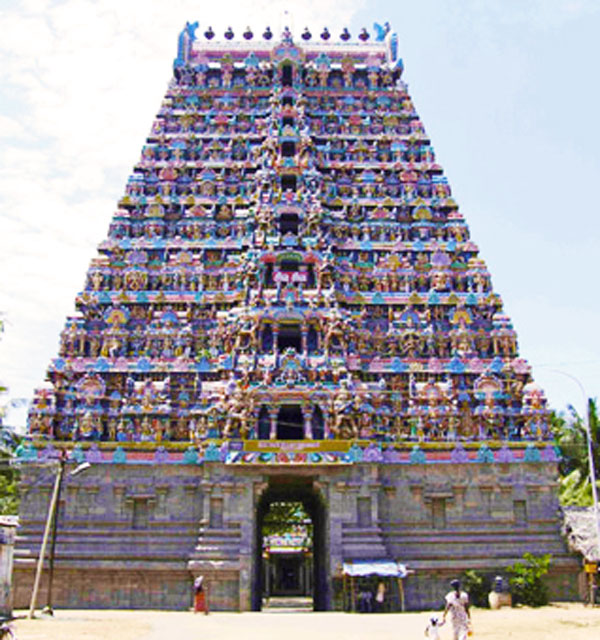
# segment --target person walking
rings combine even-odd
[[[445,597],[446,604],[443,616],[444,623],[449,612],[453,630],[453,640],[467,640],[467,636],[470,635],[471,622],[470,615],[468,594],[460,589],[460,581],[455,579],[450,582],[452,589]]]
[[[194,613],[203,612],[206,616],[209,612],[208,605],[208,600],[206,591],[204,583],[204,576],[200,576],[194,580]]]
[[[429,624],[427,626],[425,630],[425,637],[431,640],[440,640],[440,633],[439,629],[445,623],[440,622],[438,618],[434,616],[430,618]]]

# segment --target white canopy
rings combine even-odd
[[[370,561],[356,561],[343,563],[343,574],[356,577],[363,576],[369,576],[373,575],[385,577],[398,577],[402,578],[406,577],[409,573],[405,565],[395,562],[387,560],[374,560]]]

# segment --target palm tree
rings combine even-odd
[[[565,505],[592,506],[592,487],[591,487],[586,425],[583,419],[571,405],[567,416],[552,414],[552,426],[555,439],[561,453],[561,461],[559,467],[562,476],[560,492],[561,502]],[[588,399],[588,421],[592,453],[596,475],[596,484],[598,481],[598,471],[600,467],[600,421],[598,415],[597,399]]]

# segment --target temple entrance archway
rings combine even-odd
[[[313,477],[273,476],[257,501],[255,515],[255,543],[253,567],[252,600],[252,610],[260,612],[270,597],[285,595],[312,598],[313,611],[327,611],[329,601],[327,537],[327,510],[321,492],[316,488]],[[273,528],[274,514],[282,513],[280,527]]]
[[[277,420],[277,434],[276,436],[278,440],[300,440],[304,439],[304,419],[300,405],[282,405],[279,410]]]

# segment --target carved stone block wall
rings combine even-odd
[[[500,574],[527,551],[553,554],[550,586],[558,597],[576,597],[577,562],[568,554],[562,541],[555,488],[556,468],[554,463],[385,464],[372,462],[346,465],[289,466],[207,464],[201,465],[111,465],[110,474],[101,465],[65,482],[57,547],[54,604],[65,607],[182,608],[190,607],[193,578],[203,574],[210,584],[211,608],[218,610],[250,610],[257,555],[256,509],[261,492],[285,480],[311,482],[325,506],[323,564],[327,567],[328,608],[333,606],[331,585],[341,574],[343,561],[382,559],[398,561],[414,571],[405,581],[406,605],[411,609],[439,606],[450,579],[468,569]],[[43,469],[31,468],[24,473],[21,521],[15,556],[15,606],[28,607],[34,566],[42,536],[52,478]],[[46,586],[43,580],[39,603],[43,606]]]

